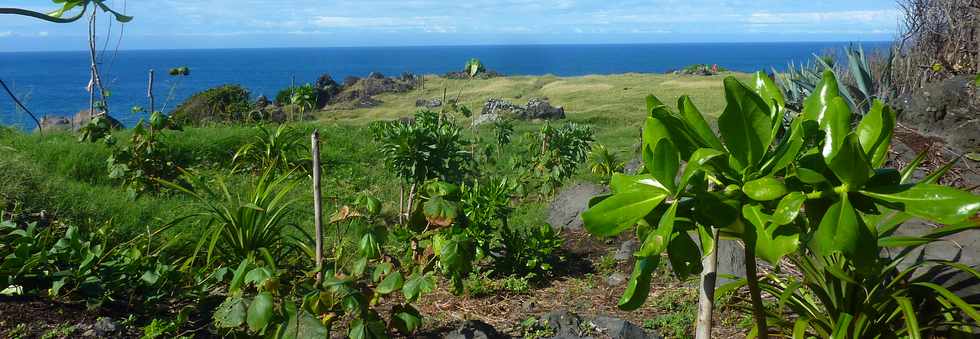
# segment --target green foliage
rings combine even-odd
[[[250,93],[244,88],[238,85],[225,85],[211,88],[193,95],[171,113],[173,119],[183,125],[200,125],[210,122],[232,122],[245,120],[252,109],[252,104],[250,100]]]
[[[542,277],[550,273],[555,265],[564,259],[558,255],[564,239],[550,225],[543,225],[539,227],[529,227],[518,230],[507,228],[500,229],[500,236],[503,250],[506,254],[497,260],[501,271],[516,274],[523,276]]]
[[[464,68],[465,72],[471,77],[475,77],[481,73],[486,72],[485,66],[483,64],[480,60],[475,58],[470,58],[472,59],[468,60]]]
[[[847,63],[846,74],[844,69],[838,70],[836,59],[832,56],[815,57],[813,64],[809,64],[797,66],[793,64],[789,65],[786,73],[774,72],[776,83],[786,96],[787,105],[797,111],[801,111],[804,105],[804,99],[814,93],[823,78],[822,74],[827,71],[835,72],[838,78],[842,79],[846,76],[854,83],[839,87],[840,94],[852,111],[859,115],[863,115],[870,110],[875,101],[887,101],[894,96],[894,91],[891,87],[890,76],[892,57],[888,56],[879,74],[875,74],[870,62],[862,47],[847,46],[844,51],[847,56]]]
[[[178,166],[174,158],[174,153],[169,146],[161,141],[161,137],[166,130],[180,131],[181,127],[168,117],[159,112],[153,112],[148,123],[141,119],[133,129],[130,141],[125,147],[118,145],[113,135],[106,135],[104,141],[112,150],[112,155],[106,160],[109,179],[123,181],[131,198],[135,199],[138,195],[148,192],[158,192],[161,187],[158,180],[172,180],[178,176]]]
[[[701,253],[688,231],[698,231],[705,248],[712,248],[709,228],[718,228],[726,236],[738,238],[745,244],[750,277],[743,283],[749,287],[757,329],[765,330],[766,318],[754,265],[756,256],[776,266],[786,256],[816,260],[843,258],[848,269],[877,281],[889,261],[877,257],[894,226],[886,216],[916,217],[951,225],[946,233],[978,227],[973,219],[980,208],[980,196],[934,184],[937,174],[917,183],[903,182],[897,170],[881,168],[895,126],[894,113],[877,103],[855,128],[851,127],[852,112],[840,94],[834,73],[827,71],[811,96],[805,100],[804,111],[787,126],[782,123],[785,113],[782,94],[760,71],[753,88],[731,77],[724,81],[728,105],[719,119],[720,137],[713,134],[682,98],[677,114],[653,96],[647,98],[649,117],[643,133],[644,172],[635,176],[613,175],[610,185],[613,195],[595,198],[582,217],[590,233],[609,237],[636,226],[637,235],[644,242],[635,254],[637,262],[627,290],[619,305],[628,311],[640,307],[648,296],[651,273],[662,253],[666,253],[678,277],[699,273]],[[803,277],[807,279],[820,279],[813,274],[837,274],[831,267],[821,266]],[[947,297],[945,292],[928,286],[929,298]],[[824,305],[840,305],[841,299],[827,299]],[[955,322],[960,316],[946,313]],[[688,159],[682,171],[680,159]]]
[[[301,112],[310,112],[316,109],[316,107],[318,100],[318,93],[312,84],[306,84],[304,85],[290,89],[289,103],[300,108]]]
[[[217,257],[226,262],[239,262],[245,260],[261,260],[276,262],[295,249],[288,237],[288,229],[304,235],[304,230],[285,221],[294,208],[295,200],[288,196],[298,182],[290,177],[290,173],[278,174],[270,170],[265,172],[248,185],[244,192],[237,192],[230,190],[225,178],[217,177],[212,185],[203,177],[186,171],[180,178],[188,184],[183,185],[163,180],[157,180],[167,187],[191,197],[198,203],[194,213],[178,219],[175,223],[188,218],[195,219],[203,223],[204,231],[189,261],[194,262],[199,252],[203,251],[206,255],[206,263],[210,265]]]
[[[592,174],[600,179],[604,183],[608,183],[614,173],[623,172],[626,163],[621,161],[604,146],[600,144],[596,144],[593,148],[588,157],[589,167]]]
[[[525,135],[527,150],[517,160],[515,165],[523,169],[533,183],[540,187],[540,191],[545,194],[552,194],[560,187],[563,181],[575,174],[580,164],[584,162],[588,156],[594,137],[594,132],[590,127],[571,123],[555,128],[549,124],[545,124],[538,133]]]
[[[12,14],[32,17],[46,21],[57,23],[70,23],[78,20],[84,16],[90,4],[100,9],[104,12],[110,13],[119,23],[126,23],[131,21],[133,17],[122,14],[112,9],[106,4],[104,0],[52,0],[56,5],[61,6],[57,9],[47,13],[43,13],[17,8],[0,8],[0,14]],[[77,8],[82,8],[74,15],[65,18],[65,15]]]
[[[301,168],[309,159],[309,150],[306,145],[305,135],[298,130],[287,125],[279,125],[273,132],[264,126],[257,127],[260,133],[254,137],[253,141],[242,146],[237,150],[232,159],[232,163],[236,165],[236,169],[259,171],[268,169],[277,171],[281,173],[287,173],[295,169]]]
[[[374,123],[371,127],[385,160],[386,167],[407,183],[420,184],[430,179],[435,179],[459,183],[470,167],[473,155],[465,148],[470,142],[461,134],[462,130],[450,117],[429,111],[418,111],[413,122],[405,123],[395,121]]]
[[[504,146],[510,144],[511,140],[514,130],[514,126],[512,121],[505,119],[501,119],[493,123],[494,135],[498,150]]]

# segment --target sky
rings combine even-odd
[[[333,1],[299,0],[108,0],[108,4],[136,18],[129,24],[108,26],[108,17],[100,17],[100,38],[105,38],[111,29],[110,42],[120,41],[120,49],[241,48],[286,47],[458,45],[719,42],[804,41],[892,41],[899,29],[899,11],[895,0],[756,0],[752,1],[654,0],[350,0]],[[27,17],[0,14],[0,51],[82,50],[87,48],[85,19],[69,24],[54,24]],[[17,7],[47,12],[57,7],[48,0],[3,0],[0,7]]]

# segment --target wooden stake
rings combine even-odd
[[[154,70],[150,68],[149,72],[148,89],[147,94],[149,101],[149,113],[152,114],[155,110],[155,101],[153,93],[154,77]]]
[[[323,257],[323,251],[322,208],[321,187],[320,182],[321,176],[320,169],[319,132],[316,128],[311,135],[313,175],[313,187],[315,219],[315,256],[317,273],[316,274],[316,280],[318,284],[322,281]]]

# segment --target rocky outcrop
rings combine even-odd
[[[443,336],[444,339],[489,339],[508,338],[510,337],[500,333],[492,326],[484,322],[477,320],[469,320],[464,323],[458,328],[453,331],[448,333]]]
[[[45,132],[54,131],[68,131],[72,130],[73,125],[71,120],[66,117],[56,116],[44,116],[40,121],[40,126],[41,130]]]
[[[539,323],[548,327],[555,335],[550,338],[574,339],[610,338],[615,339],[637,339],[660,338],[657,333],[648,333],[642,328],[625,320],[601,315],[593,317],[583,317],[565,310],[558,310],[546,314],[541,317]]]
[[[502,74],[496,71],[490,70],[478,73],[476,76],[471,77],[469,73],[465,71],[459,71],[449,72],[445,74],[445,77],[449,79],[479,79],[483,80],[503,76]]]
[[[581,218],[581,213],[587,209],[589,200],[593,197],[608,192],[607,188],[600,185],[589,183],[579,183],[562,189],[558,194],[550,205],[549,210],[549,215],[547,221],[553,227],[558,229],[575,230],[583,229],[584,223]]]
[[[524,120],[556,120],[565,118],[565,113],[562,106],[552,106],[547,98],[531,98],[526,105],[521,106],[499,98],[491,98],[486,101],[481,111],[481,115],[474,120],[474,125],[495,121],[501,118]],[[492,118],[480,119],[484,116],[491,116]]]
[[[333,79],[330,75],[325,73],[319,77],[315,84],[315,89],[317,92],[317,107],[322,108],[326,106],[334,96],[338,94],[342,90],[342,86],[335,81]]]
[[[77,131],[87,125],[92,120],[93,116],[90,110],[82,110],[77,113],[73,116],[72,121],[73,131]],[[110,116],[105,115],[106,120],[108,121],[111,128],[116,129],[122,128],[123,126],[118,120]]]
[[[415,106],[418,107],[422,107],[431,109],[441,107],[443,104],[442,100],[437,98],[429,99],[430,100],[422,99],[421,98],[416,100]]]
[[[933,137],[942,139],[946,145],[961,153],[970,152],[978,152],[980,147],[980,96],[974,83],[974,77],[968,76],[958,76],[939,82],[926,84],[921,89],[906,97],[899,99],[898,107],[901,111],[898,121],[906,127],[914,129],[926,137]]]
[[[415,76],[409,73],[405,73],[398,77],[386,77],[382,74],[377,72],[372,72],[368,77],[364,78],[349,77],[345,79],[343,88],[337,93],[331,96],[327,105],[337,108],[360,108],[373,107],[378,105],[382,102],[372,97],[384,93],[400,93],[409,91],[414,89],[417,81]]]

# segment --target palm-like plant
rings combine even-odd
[[[296,225],[285,222],[296,200],[288,197],[290,192],[298,183],[288,174],[277,174],[273,171],[266,171],[243,193],[233,193],[223,177],[217,177],[214,189],[202,177],[185,172],[183,177],[190,187],[185,187],[171,182],[161,181],[164,185],[192,197],[199,204],[196,212],[180,219],[195,218],[203,221],[206,227],[194,253],[191,257],[192,262],[203,249],[207,256],[207,264],[211,263],[218,257],[229,263],[260,259],[273,262],[295,248],[290,242],[285,232],[288,228],[310,236]]]
[[[232,160],[236,170],[241,169],[255,170],[266,169],[284,173],[301,168],[307,159],[308,149],[304,141],[303,134],[297,130],[286,125],[280,125],[273,132],[263,126],[258,127],[260,133],[254,137],[254,141],[241,146],[236,152]]]
[[[604,183],[609,181],[613,173],[620,172],[624,169],[626,163],[621,161],[604,146],[600,144],[596,144],[589,156],[589,164],[591,173],[602,180]]]

